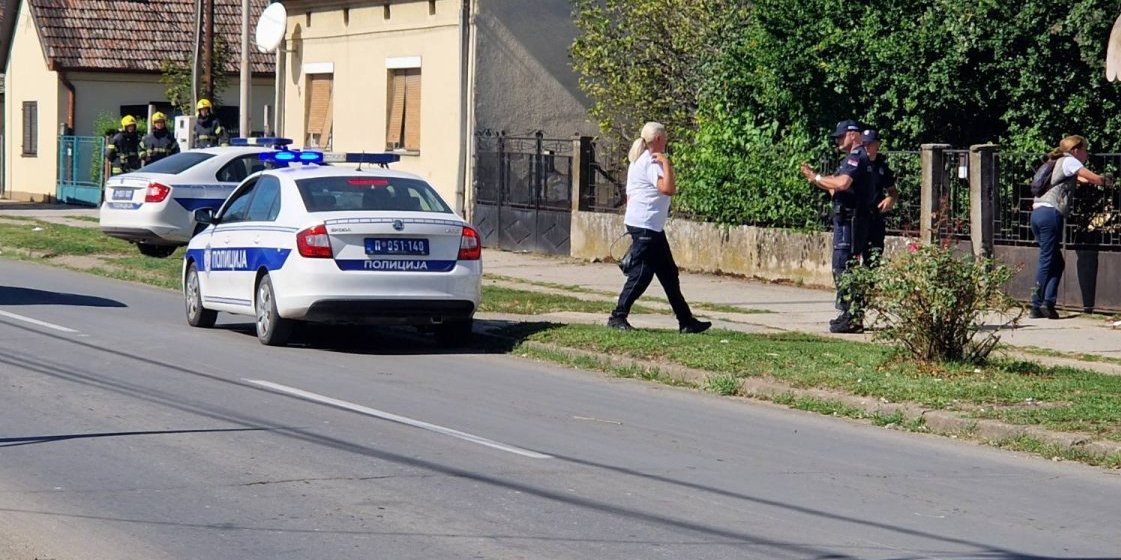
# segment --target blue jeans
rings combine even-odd
[[[1041,207],[1033,210],[1031,216],[1031,228],[1040,248],[1035,285],[1032,293],[1031,304],[1034,309],[1043,306],[1052,308],[1056,305],[1058,286],[1065,267],[1065,262],[1061,252],[1064,218],[1058,210],[1048,207]]]

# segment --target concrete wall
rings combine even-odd
[[[94,119],[101,113],[119,114],[120,105],[143,105],[156,102],[166,103],[165,87],[159,82],[160,76],[155,74],[123,74],[76,72],[67,74],[76,91],[76,135],[98,135],[102,132],[93,130]],[[256,78],[251,89],[252,129],[263,130],[263,106],[274,104],[274,81],[270,78]],[[220,95],[221,105],[237,107],[240,102],[238,79],[234,79],[227,90]],[[238,122],[223,123],[228,127],[237,128]],[[147,118],[147,114],[134,116]]]
[[[665,230],[676,262],[681,269],[702,272],[731,274],[768,280],[781,280],[810,285],[832,286],[832,234],[824,232],[801,232],[745,226],[725,228],[712,224],[670,219]],[[572,216],[571,256],[589,260],[619,260],[629,246],[629,236],[620,237],[625,231],[622,214],[574,212]],[[892,237],[887,242],[889,255],[905,248],[905,239]]]
[[[567,138],[577,135],[595,135],[598,129],[587,117],[588,100],[579,89],[577,76],[570,65],[569,49],[577,33],[571,14],[572,8],[570,0],[534,0],[532,9],[527,9],[525,0],[480,0],[475,21],[474,84],[474,126],[480,129],[503,130],[511,136],[530,136],[539,129],[549,138]]]
[[[307,69],[332,68],[333,77],[333,152],[380,152],[386,149],[386,125],[388,109],[388,59],[419,56],[421,63],[420,153],[403,153],[401,162],[393,168],[425,177],[447,201],[454,204],[460,148],[460,76],[459,1],[437,0],[435,14],[429,14],[429,2],[394,2],[389,4],[390,18],[386,19],[384,5],[353,6],[345,12],[341,9],[292,8],[289,12],[287,39],[290,51],[285,62],[283,135],[302,142],[305,137]]]
[[[12,41],[11,50],[6,70],[5,145],[5,181],[7,196],[12,199],[41,201],[54,194],[57,159],[57,134],[60,122],[65,121],[65,90],[60,86],[57,73],[47,70],[44,54],[34,23],[26,7],[26,3],[21,2]],[[22,156],[22,135],[23,127],[22,106],[25,101],[38,101],[38,147],[36,156]]]

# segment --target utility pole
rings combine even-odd
[[[250,70],[249,39],[250,4],[249,0],[242,0],[242,21],[240,85],[239,132],[239,136],[247,138],[251,136],[250,119],[251,112],[250,99],[250,84],[251,74]]]
[[[214,0],[203,0],[203,38],[202,69],[203,73],[202,82],[202,97],[213,101],[214,89],[214,49],[215,7]]]

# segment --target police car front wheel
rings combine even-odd
[[[203,307],[196,264],[192,263],[189,267],[185,278],[184,287],[185,302],[187,319],[190,326],[204,328],[210,328],[216,323],[217,311],[208,310]]]

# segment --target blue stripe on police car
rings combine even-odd
[[[281,269],[289,256],[291,249],[268,248],[223,248],[219,249],[210,248],[206,249],[193,249],[188,251],[186,257],[195,261],[200,271],[244,271],[257,270],[261,268],[272,271]]]

